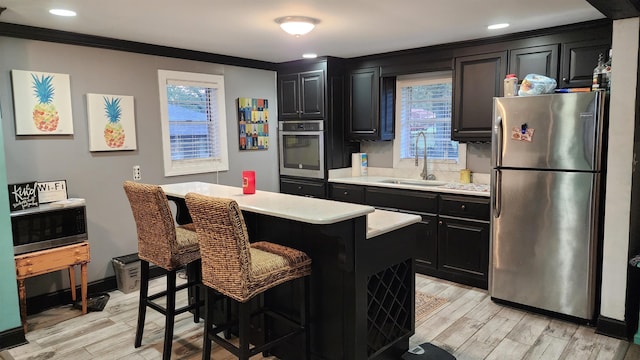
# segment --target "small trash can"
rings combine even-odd
[[[115,272],[118,290],[122,291],[124,293],[129,293],[138,290],[140,286],[141,268],[140,261],[137,253],[131,254],[113,258],[112,262]]]

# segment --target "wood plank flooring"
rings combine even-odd
[[[571,360],[640,360],[640,346],[624,341],[596,334],[593,328],[579,325],[499,305],[491,301],[486,291],[425,276],[416,275],[416,289],[432,295],[447,298],[448,302],[418,322],[415,335],[410,339],[410,347],[429,342],[450,352],[459,360],[531,360],[535,359],[544,360],[564,359]],[[105,359],[132,359],[149,360],[161,358],[164,316],[152,310],[148,310],[142,348],[134,349],[133,344],[137,315],[138,292],[124,294],[119,291],[112,291],[110,300],[103,311],[67,319],[70,312],[77,312],[68,306],[50,310],[30,317],[28,322],[32,328],[27,334],[28,344],[14,348],[7,352],[17,360],[35,360],[58,359],[72,360]],[[193,323],[190,314],[182,314],[176,318],[172,359],[196,360],[201,358],[202,323]],[[231,354],[214,345],[211,359],[223,360],[234,359]],[[164,287],[164,278],[152,280],[151,289],[156,292]],[[187,302],[185,295],[179,298],[179,304]],[[258,355],[254,359],[263,359]]]

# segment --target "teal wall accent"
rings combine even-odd
[[[15,274],[16,274],[13,255],[13,247],[11,226],[10,221],[8,192],[6,168],[5,155],[2,132],[2,126],[0,126],[0,332],[16,328],[21,326],[18,295]],[[0,105],[0,125],[2,122],[2,109]]]

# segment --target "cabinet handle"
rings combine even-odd
[[[466,208],[466,207],[463,203],[461,206],[461,210],[465,210]]]
[[[458,132],[458,129],[456,128],[453,129],[454,132]]]
[[[344,191],[343,195],[348,195],[348,191]]]
[[[442,219],[441,221],[440,219],[438,222],[439,225],[442,225],[443,223]]]
[[[31,260],[27,260],[26,263],[26,265],[31,266],[29,265],[33,265],[32,264]]]
[[[27,272],[29,273],[33,273],[33,269],[31,268],[27,268]]]
[[[302,190],[304,188],[302,186],[298,186],[298,190]]]

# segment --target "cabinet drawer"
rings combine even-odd
[[[377,207],[392,208],[400,210],[424,213],[437,213],[438,207],[438,195],[435,193],[397,189],[393,189],[373,187],[367,187],[366,191],[365,200],[366,204]]]
[[[364,203],[365,193],[364,187],[362,186],[343,184],[329,184],[329,198],[333,200],[353,203],[362,204]]]
[[[23,278],[33,276],[67,268],[71,265],[85,263],[90,261],[89,243],[84,241],[83,243],[77,244],[19,255],[15,257],[16,269],[18,278]]]
[[[306,196],[320,198],[325,198],[325,183],[320,181],[316,182],[311,181],[288,179],[281,179],[280,184],[280,189],[281,193]]]
[[[490,202],[489,198],[449,195],[441,195],[439,211],[439,215],[473,219],[485,221],[489,221],[490,217]]]

